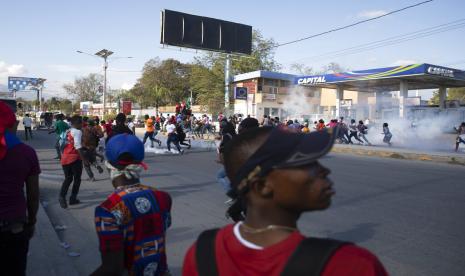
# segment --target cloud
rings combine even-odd
[[[28,72],[24,65],[20,64],[8,64],[4,61],[0,61],[0,91],[6,91],[7,89],[7,85],[8,77],[11,76],[20,76]]]
[[[15,76],[23,74],[27,72],[27,71],[24,65],[20,64],[7,64],[6,62],[2,61],[0,61],[0,76]]]
[[[402,59],[398,59],[400,60],[397,60],[390,65],[394,66],[409,65],[419,63],[418,61],[414,60]]]
[[[380,16],[387,14],[387,12],[383,10],[371,10],[367,11],[363,11],[357,14],[357,17],[360,18],[368,19]]]
[[[131,90],[129,89],[133,88],[134,84],[130,84],[125,82],[126,83],[124,83],[121,85],[121,89],[126,90]]]

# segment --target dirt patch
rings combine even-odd
[[[389,155],[390,158],[401,159],[406,159],[403,155],[396,153],[391,153],[393,154]]]

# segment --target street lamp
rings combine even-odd
[[[82,54],[84,54],[95,57],[96,56],[100,57],[104,59],[104,80],[103,99],[103,114],[105,114],[106,108],[106,102],[107,82],[107,71],[108,65],[107,58],[115,52],[105,49],[103,49],[94,54],[92,54],[78,50],[75,52]],[[114,57],[111,59],[120,59],[127,58],[129,59],[134,57]]]
[[[106,49],[103,49],[96,53],[95,54],[95,55],[103,58],[104,60],[104,80],[103,99],[103,115],[105,115],[106,111],[106,100],[107,82],[107,69],[108,67],[107,58],[115,52],[110,51]]]

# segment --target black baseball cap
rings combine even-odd
[[[331,149],[336,138],[337,128],[328,128],[321,131],[317,131],[309,133],[299,133],[290,131],[284,128],[276,128],[271,131],[269,136],[265,142],[244,164],[238,171],[231,184],[232,187],[236,187],[241,183],[243,179],[248,178],[253,171],[256,176],[264,176],[274,169],[280,169],[298,167],[314,163],[318,159],[327,154]]]

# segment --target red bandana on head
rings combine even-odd
[[[0,160],[4,158],[6,154],[7,150],[7,146],[6,141],[4,136],[6,129],[13,127],[16,121],[16,119],[15,115],[12,110],[7,104],[2,101],[0,101]]]

